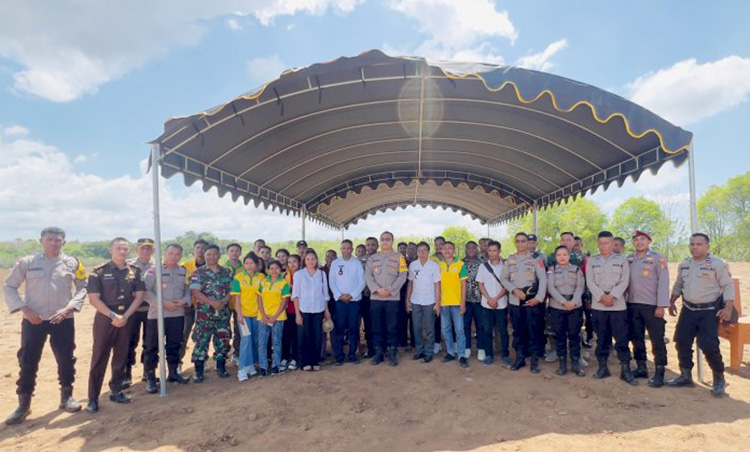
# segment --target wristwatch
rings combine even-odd
[[[112,311],[110,311],[109,316],[110,319],[113,320],[116,318],[116,314]]]

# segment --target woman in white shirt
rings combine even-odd
[[[330,319],[330,315],[327,304],[329,297],[327,278],[323,270],[318,268],[318,257],[314,250],[308,249],[304,256],[304,267],[294,274],[294,283],[292,297],[296,312],[296,323],[302,330],[301,353],[301,363],[303,371],[319,370],[320,352],[322,341],[322,328],[323,318]]]

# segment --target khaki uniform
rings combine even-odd
[[[532,366],[544,353],[544,320],[546,307],[543,301],[547,292],[547,284],[546,269],[544,263],[540,260],[527,253],[510,255],[503,266],[500,278],[501,283],[509,293],[509,306],[511,322],[513,326],[513,347],[516,352],[516,360],[532,357]],[[522,306],[518,298],[512,291],[516,289],[526,290],[536,283],[538,284],[538,292],[534,298],[543,302],[532,307]],[[526,299],[524,303],[532,300]]]
[[[557,265],[550,267],[547,273],[548,283],[548,290],[550,297],[549,304],[552,308],[564,310],[565,308],[563,303],[567,301],[573,301],[576,308],[582,307],[582,297],[585,285],[583,274],[580,268],[577,265],[569,264],[565,268]]]
[[[654,355],[654,361],[657,366],[667,366],[667,355],[665,339],[665,329],[666,321],[662,318],[657,318],[655,314],[657,307],[664,308],[669,307],[669,276],[666,259],[662,255],[648,250],[641,258],[634,254],[628,256],[630,272],[630,280],[627,297],[628,323],[630,336],[633,343],[633,353],[635,360],[639,362],[639,366],[643,366],[647,358],[645,339],[645,333],[648,332]]]
[[[373,342],[376,349],[382,354],[388,347],[398,347],[398,314],[399,310],[400,290],[407,278],[408,270],[405,259],[402,255],[394,251],[388,252],[379,252],[368,257],[365,269],[365,282],[371,292],[370,299],[370,307]],[[385,288],[389,290],[389,296],[382,296],[376,293],[379,288]],[[382,330],[384,325],[386,330]]]
[[[547,282],[545,265],[542,261],[534,258],[528,254],[512,254],[506,260],[500,277],[501,283],[509,293],[509,303],[514,306],[520,306],[519,298],[512,292],[516,289],[523,289],[531,286],[538,281],[538,300],[542,301],[547,292]]]
[[[597,333],[597,340],[596,355],[600,366],[606,366],[613,340],[615,341],[615,348],[621,365],[630,365],[631,355],[628,342],[627,306],[625,296],[629,281],[629,265],[624,255],[612,253],[608,258],[598,254],[586,260],[586,280],[588,288],[592,295],[592,321],[594,329]],[[614,297],[614,305],[606,306],[601,303],[601,297],[608,293]]]

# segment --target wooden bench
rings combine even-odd
[[[745,344],[750,344],[750,315],[742,316],[742,308],[739,279],[735,278],[733,280],[735,291],[735,298],[734,303],[740,317],[738,324],[719,328],[719,336],[730,341],[730,368],[734,373],[738,372],[743,356]]]

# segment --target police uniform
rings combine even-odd
[[[88,401],[98,401],[110,354],[112,354],[111,375],[109,386],[113,395],[120,393],[127,363],[131,331],[134,320],[131,315],[124,327],[118,328],[112,325],[112,318],[98,312],[95,316],[93,327],[93,350],[89,378]],[[138,292],[144,292],[145,288],[139,268],[128,264],[121,269],[112,260],[95,268],[90,276],[87,289],[89,294],[99,294],[101,300],[114,314],[123,315],[134,301]]]
[[[384,352],[390,347],[389,354],[392,363],[395,362],[398,339],[397,333],[398,305],[400,298],[400,290],[406,280],[408,270],[404,257],[396,251],[389,251],[375,253],[368,258],[365,269],[365,282],[371,293],[371,311],[374,341],[376,352],[374,363],[382,361]],[[390,295],[382,296],[376,292],[382,288],[388,289]]]
[[[651,342],[656,368],[655,379],[648,383],[653,386],[660,386],[663,382],[664,368],[667,364],[667,352],[664,338],[666,320],[655,316],[656,308],[669,308],[669,276],[666,259],[662,255],[648,250],[643,256],[639,257],[635,254],[628,255],[628,261],[630,268],[630,281],[628,290],[627,307],[630,339],[633,344],[633,354],[637,364],[636,377],[648,378],[646,364],[647,356],[645,340],[645,334],[647,330]]]
[[[139,341],[141,341],[141,355],[140,362],[143,364],[145,360],[146,339],[147,331],[147,325],[149,306],[147,303],[143,303],[132,315],[133,321],[129,346],[125,380],[129,385],[132,378],[132,368],[137,362],[136,357],[137,353],[136,351]],[[143,262],[136,259],[130,259],[126,263],[140,268],[142,278],[149,269],[153,268],[155,264],[153,260],[149,260],[149,262]],[[144,377],[145,375],[145,365],[144,367]]]
[[[510,369],[515,370],[525,365],[525,359],[531,356],[532,372],[538,372],[538,359],[544,354],[544,344],[543,333],[545,309],[544,299],[547,292],[547,286],[546,269],[544,263],[527,253],[521,254],[517,253],[509,256],[504,264],[500,278],[503,286],[509,293],[509,305],[511,321],[513,326],[513,347],[516,352],[516,359]],[[517,288],[528,294],[525,303],[535,299],[542,302],[534,306],[523,306],[518,297],[513,292]]]
[[[192,360],[196,365],[196,376],[198,372],[198,366],[202,367],[207,357],[209,344],[212,338],[214,346],[214,359],[217,363],[217,371],[225,373],[224,365],[230,346],[231,333],[229,324],[230,314],[228,307],[228,301],[218,310],[208,304],[197,301],[195,326],[192,336],[195,346],[192,356]],[[198,290],[211,300],[216,301],[224,300],[230,293],[232,279],[231,272],[223,266],[218,266],[216,271],[211,270],[208,266],[203,266],[195,271],[192,276],[190,288]]]
[[[625,295],[629,282],[629,266],[625,256],[612,253],[608,257],[597,255],[587,259],[586,276],[586,282],[592,296],[592,322],[597,335],[596,355],[600,366],[594,378],[604,378],[610,375],[607,364],[613,337],[615,342],[615,349],[622,368],[621,377],[631,385],[635,382],[629,368],[631,356],[628,344],[627,307]],[[614,296],[613,306],[606,306],[600,301],[605,294]]]
[[[734,287],[728,267],[724,261],[709,254],[704,260],[698,261],[692,258],[687,259],[680,264],[677,277],[672,290],[672,296],[683,296],[683,306],[676,326],[675,339],[679,362],[684,377],[689,377],[693,366],[693,342],[697,336],[699,346],[714,374],[714,386],[719,379],[723,384],[724,365],[719,346],[717,311],[727,303],[733,303],[735,298]]]
[[[35,388],[36,376],[43,349],[48,336],[58,367],[58,377],[61,388],[61,408],[72,399],[73,384],[75,375],[75,331],[73,313],[68,314],[64,320],[57,324],[51,324],[49,320],[58,310],[69,307],[76,311],[81,310],[86,293],[86,275],[83,265],[74,257],[61,253],[58,258],[52,259],[41,253],[18,260],[4,284],[4,295],[10,314],[17,312],[24,307],[30,308],[42,317],[43,321],[39,325],[34,325],[24,318],[21,327],[21,346],[17,354],[20,370],[17,382],[17,393],[19,397],[19,408],[26,408],[18,422],[22,421],[28,413],[28,408]],[[25,294],[22,298],[18,289],[25,281]],[[75,403],[76,411],[81,408]]]
[[[190,306],[191,300],[187,271],[182,265],[171,268],[163,265],[161,269],[162,275],[162,302],[175,301],[181,301],[181,307],[174,311],[163,310],[164,321],[165,351],[169,372],[169,380],[184,382],[178,374],[177,369],[179,362],[179,351],[182,345],[185,310]],[[149,378],[155,378],[154,373],[159,360],[158,309],[157,301],[156,268],[150,268],[144,278],[146,290],[146,299],[148,303],[148,320],[144,366]]]
[[[569,347],[573,372],[582,376],[579,368],[581,343],[580,332],[583,321],[582,308],[583,310],[582,297],[585,285],[583,274],[580,267],[570,263],[564,267],[556,264],[548,269],[547,273],[548,283],[550,320],[555,334],[556,353],[560,364],[557,374],[564,375],[567,370],[567,353]],[[569,310],[564,306],[565,302],[574,302],[574,308]]]

